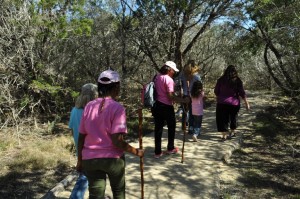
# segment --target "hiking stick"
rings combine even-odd
[[[186,125],[187,111],[187,107],[184,107],[187,105],[183,104],[182,103],[183,115],[183,122],[182,126],[183,134],[183,141],[182,150],[182,154],[181,163],[185,162],[184,161],[184,148],[186,136]]]
[[[143,119],[142,108],[140,108],[138,109],[139,125],[139,148],[142,149],[143,149],[142,139],[143,135],[142,130],[142,125]],[[142,157],[140,157],[140,165],[141,181],[141,199],[144,199],[144,178],[143,174],[144,170],[144,158]]]

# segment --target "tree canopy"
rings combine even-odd
[[[101,71],[110,68],[119,71],[124,82],[123,87],[122,100],[136,105],[139,92],[130,89],[138,89],[140,85],[150,80],[166,60],[173,60],[181,70],[183,66],[189,59],[194,59],[201,69],[201,73],[208,90],[212,88],[217,78],[228,64],[234,64],[238,66],[239,73],[245,81],[246,88],[272,89],[278,87],[288,96],[298,103],[300,94],[299,27],[300,23],[299,16],[300,2],[295,0],[282,1],[278,0],[177,0],[173,1],[163,0],[74,0],[68,1],[56,0],[18,1],[0,0],[0,10],[2,14],[0,18],[0,71],[1,91],[0,95],[1,121],[1,127],[32,121],[23,118],[39,118],[43,115],[51,116],[67,114],[70,110],[81,86],[88,82],[94,82]]]

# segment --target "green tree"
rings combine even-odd
[[[10,124],[12,120],[16,121],[21,116],[39,116],[40,113],[54,113],[64,111],[63,99],[67,97],[67,93],[63,86],[64,77],[60,75],[60,69],[64,61],[65,56],[64,51],[64,43],[74,35],[90,34],[91,30],[92,21],[85,18],[83,11],[84,1],[65,1],[57,0],[21,1],[17,0],[13,1],[1,0],[0,10],[2,14],[0,21],[1,25],[0,30],[1,34],[0,51],[0,66],[1,72],[6,75],[1,76],[1,84],[6,92],[1,93],[1,114],[6,116],[1,118],[1,123],[6,124]]]
[[[240,9],[243,11],[243,18],[234,21],[234,27],[241,27],[245,30],[248,30],[248,34],[244,34],[244,38],[247,38],[249,42],[249,48],[254,53],[258,53],[263,52],[263,58],[269,74],[282,91],[294,99],[299,102],[300,90],[300,63],[299,59],[300,49],[300,39],[299,35],[300,29],[299,11],[300,7],[300,2],[293,0],[282,1],[278,0],[256,0],[252,1],[243,1],[244,9]]]
[[[201,37],[205,31],[209,29],[210,25],[216,20],[222,16],[225,16],[229,10],[233,8],[234,2],[233,0],[221,1],[216,1],[210,0],[206,1],[186,0],[166,1],[162,0],[158,1],[146,0],[139,0],[135,6],[130,6],[130,1],[122,0],[128,7],[131,12],[133,20],[132,24],[133,28],[132,37],[139,46],[139,48],[148,58],[152,66],[153,66],[158,70],[163,62],[170,59],[175,61],[181,70],[184,61],[189,58],[188,54],[195,46],[196,41],[201,39]]]

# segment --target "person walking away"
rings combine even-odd
[[[181,75],[182,75],[182,72],[181,72],[173,78],[175,83],[175,87],[174,92],[175,96],[177,96],[182,97],[183,95]],[[182,119],[183,109],[182,104],[179,104],[177,108],[177,111],[175,111],[176,121],[181,121],[182,123]],[[176,106],[173,107],[176,108]]]
[[[237,127],[237,117],[240,107],[240,98],[242,98],[245,104],[246,110],[250,110],[250,106],[247,100],[246,94],[244,89],[242,80],[239,78],[238,73],[234,65],[229,65],[225,70],[222,76],[218,79],[214,89],[214,92],[217,98],[216,112],[216,116],[217,130],[222,133],[222,139],[223,141],[235,135],[235,130]]]
[[[78,155],[78,143],[79,131],[78,131],[83,111],[85,106],[88,102],[97,98],[98,94],[97,89],[97,85],[90,83],[89,83],[82,86],[80,94],[77,98],[75,103],[75,107],[73,107],[70,114],[69,127],[71,130],[74,141],[76,152],[77,157]],[[79,173],[79,176],[71,192],[70,199],[83,199],[88,186],[88,181],[86,177],[83,173]]]
[[[193,84],[191,91],[191,96],[192,102],[191,102],[193,121],[193,136],[192,134],[193,141],[197,142],[198,141],[198,137],[201,133],[202,122],[203,116],[203,112],[204,96],[203,85],[201,81],[195,81]]]
[[[166,122],[168,129],[168,135],[167,154],[172,154],[178,152],[178,147],[174,147],[175,133],[176,121],[175,117],[175,113],[173,104],[174,102],[181,103],[189,103],[189,98],[184,99],[174,95],[174,88],[175,84],[173,78],[175,73],[179,71],[176,67],[176,64],[172,61],[167,61],[160,69],[154,81],[157,94],[157,98],[154,107],[154,111],[153,113],[155,125],[155,153],[154,157],[157,158],[161,157],[163,155],[162,150],[161,142],[163,130],[164,123]]]
[[[187,64],[185,66],[184,64],[183,72],[181,76],[182,86],[183,92],[183,96],[186,97],[190,97],[190,93],[193,85],[195,81],[201,81],[201,78],[199,73],[200,69],[198,65],[196,65],[195,60],[188,60]],[[188,104],[188,111],[186,123],[187,121],[189,128],[189,134],[193,134],[193,120],[192,109],[191,104]]]
[[[103,199],[105,195],[106,177],[108,176],[114,199],[125,199],[125,156],[124,151],[140,157],[144,157],[144,150],[135,148],[126,142],[123,137],[127,132],[126,112],[124,107],[117,101],[120,91],[120,80],[119,75],[116,71],[106,70],[101,73],[98,79],[98,88],[99,98],[96,99],[90,102],[85,106],[81,122],[79,128],[78,155],[77,166],[77,171],[83,171],[88,179],[89,187],[89,199]]]

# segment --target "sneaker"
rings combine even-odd
[[[158,159],[164,154],[162,153],[158,154],[156,154],[155,153],[154,158]]]
[[[175,149],[169,150],[166,152],[169,154],[173,154],[178,153],[178,147],[173,148]]]
[[[194,142],[197,142],[198,140],[196,135],[193,135],[192,138]]]
[[[236,136],[236,131],[232,129],[231,129],[229,134],[231,138]]]

